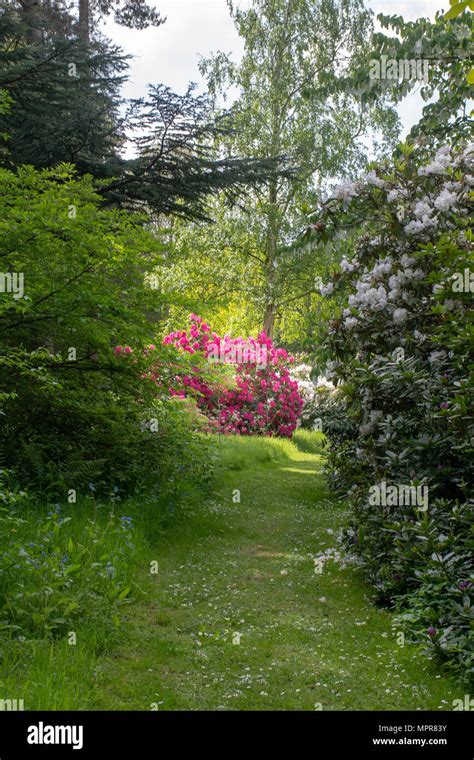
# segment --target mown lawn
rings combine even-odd
[[[146,593],[128,609],[124,641],[117,650],[97,662],[90,705],[95,709],[164,710],[325,710],[452,709],[452,700],[462,695],[462,689],[440,673],[417,648],[398,645],[392,614],[373,605],[371,594],[357,567],[337,559],[318,565],[318,557],[328,549],[338,549],[335,533],[349,519],[344,505],[331,498],[324,485],[319,435],[299,432],[291,442],[268,439],[223,438],[220,444],[220,463],[215,489],[187,522],[180,523],[154,541],[137,583]],[[148,568],[156,561],[160,571],[153,575]]]

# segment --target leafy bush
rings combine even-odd
[[[147,231],[140,216],[102,207],[91,178],[75,179],[71,167],[61,167],[54,171],[39,172],[27,167],[15,173],[0,169],[0,242],[4,272],[0,297],[1,370],[0,399],[2,465],[14,471],[19,483],[59,498],[72,488],[85,495],[91,482],[97,493],[108,494],[115,486],[122,491],[147,488],[159,498],[181,491],[188,472],[196,483],[208,468],[208,453],[204,444],[199,455],[186,410],[170,403],[168,391],[142,382],[139,374],[146,364],[118,362],[111,348],[123,339],[146,346],[157,328],[162,310],[160,291],[150,286],[150,276],[161,255],[160,241]],[[152,435],[146,421],[156,419],[156,434]]]
[[[472,572],[473,568],[472,553],[473,546],[472,531],[473,503],[462,505],[453,504],[446,500],[439,500],[432,503],[426,519],[406,524],[391,525],[392,536],[397,545],[398,566],[394,568],[400,578],[407,577],[415,579],[403,596],[397,598],[397,607],[400,611],[398,621],[408,632],[412,641],[423,640],[427,643],[427,650],[445,660],[468,679],[474,668],[474,649],[472,645]]]
[[[473,374],[469,346],[472,340],[472,234],[468,228],[474,152],[469,147],[454,151],[445,145],[428,164],[420,163],[414,147],[404,146],[393,164],[378,167],[357,183],[349,183],[337,189],[319,224],[326,239],[340,223],[359,229],[359,240],[351,260],[344,259],[323,292],[332,295],[335,312],[322,352],[332,358],[330,369],[338,383],[339,411],[327,416],[324,431],[329,439],[329,461],[333,484],[350,497],[356,518],[348,537],[363,559],[381,599],[408,611],[404,619],[416,639],[431,642],[431,648],[465,673],[472,668],[472,656],[469,652],[472,584],[472,501],[468,500],[473,471],[471,455],[474,430],[472,411]],[[428,488],[428,512],[419,501],[398,496],[386,502],[370,498],[383,485],[397,489]]]

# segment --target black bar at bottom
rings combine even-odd
[[[458,760],[473,760],[473,712],[196,712],[45,712],[0,712],[0,760],[16,760],[24,757],[131,758],[170,756],[179,753],[204,753],[221,757],[229,753],[243,757],[248,753],[277,753],[303,751],[309,757],[319,758],[329,753],[348,758],[357,755],[374,758],[448,758]]]

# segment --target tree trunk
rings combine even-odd
[[[263,329],[267,336],[272,340],[274,335],[275,317],[274,304],[270,303],[267,303],[265,309],[264,321],[263,325]]]
[[[265,305],[264,323],[263,328],[268,337],[273,338],[275,322],[275,316],[274,287],[276,283],[276,256],[278,236],[278,227],[277,216],[278,212],[277,201],[277,184],[275,180],[271,180],[269,187],[269,192],[268,199],[269,203],[267,212],[268,216],[266,239],[266,249],[265,254],[267,286],[269,290],[268,300]]]
[[[22,8],[24,18],[28,27],[27,38],[29,44],[34,44],[41,41],[42,37],[39,20],[40,0],[21,0],[20,4]]]
[[[78,27],[79,35],[85,42],[89,42],[90,26],[89,21],[90,9],[89,0],[79,0],[79,20]]]

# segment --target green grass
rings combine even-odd
[[[82,710],[91,709],[94,678],[94,668],[97,650],[93,634],[81,630],[77,646],[70,646],[66,639],[52,643],[44,639],[29,643],[25,646],[8,647],[2,664],[1,691],[1,699],[23,699],[25,710]]]
[[[115,514],[132,516],[134,552],[119,564],[120,583],[131,587],[132,600],[122,607],[123,626],[110,629],[106,605],[91,601],[92,623],[79,620],[72,626],[78,640],[71,646],[66,635],[52,643],[30,629],[25,640],[4,639],[1,644],[0,699],[24,699],[25,709],[294,710],[452,709],[452,701],[465,693],[452,679],[441,675],[418,648],[398,645],[392,614],[375,606],[371,592],[356,566],[342,563],[340,557],[325,563],[321,574],[316,572],[315,560],[328,549],[337,549],[336,532],[350,518],[343,504],[328,495],[322,473],[322,435],[299,430],[291,441],[265,438],[219,438],[215,489],[180,518],[163,519],[163,513],[153,501],[129,500],[115,504]],[[72,517],[61,529],[58,547],[65,546],[71,537],[77,551],[84,549],[87,563],[114,556],[118,551],[117,534],[110,527],[110,506],[89,501],[63,507],[61,515]],[[22,543],[37,539],[38,508],[31,504],[19,529]],[[86,592],[87,573],[76,578],[76,592]],[[31,577],[35,591],[44,590],[40,575]],[[149,572],[152,562],[158,562],[159,574]],[[87,530],[93,520],[99,533]]]
[[[135,581],[147,593],[128,610],[124,643],[96,663],[92,705],[95,709],[162,710],[315,710],[452,709],[452,700],[463,692],[452,679],[442,676],[418,648],[398,645],[391,613],[374,605],[371,591],[355,566],[333,561],[325,563],[322,574],[316,573],[314,559],[336,544],[335,533],[349,518],[344,506],[327,493],[322,473],[321,436],[300,431],[291,442],[264,438],[221,438],[220,460],[215,489],[191,517],[161,535],[143,555],[143,567]],[[150,575],[149,566],[152,561],[159,562],[159,574]]]

